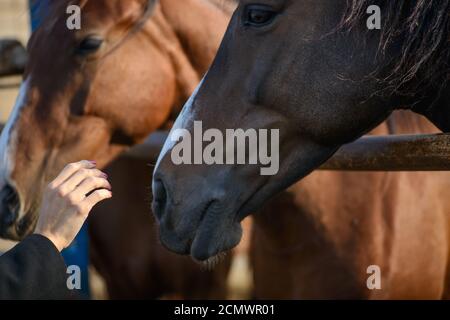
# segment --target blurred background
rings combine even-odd
[[[0,38],[7,39],[16,39],[25,45],[30,34],[30,21],[27,0],[0,0]],[[0,78],[0,113],[1,121],[4,122],[7,118],[16,98],[21,77],[19,76],[12,76],[10,77]]]

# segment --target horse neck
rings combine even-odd
[[[190,96],[211,64],[227,26],[231,14],[214,4],[209,2],[214,0],[161,0],[155,9],[154,15],[147,22],[142,31],[146,35],[148,40],[156,43],[159,48],[163,50],[170,61],[176,75],[177,95],[171,115],[176,116],[185,102]],[[155,34],[155,25],[158,30]],[[222,0],[226,2],[235,0]]]
[[[205,0],[207,1],[210,3],[211,3],[217,7],[221,10],[225,12],[226,12],[230,17],[237,7],[239,3],[239,0]]]
[[[423,116],[417,114],[410,111],[403,110],[395,111],[387,121],[387,125],[389,134],[420,134],[435,133],[439,132],[439,129]]]
[[[182,1],[176,0],[161,0],[161,9],[166,19],[174,31],[177,35],[185,53],[191,62],[193,67],[202,75],[207,71],[216,53],[227,27],[231,14],[227,10],[223,10],[211,1],[218,2],[214,0],[186,0]]]

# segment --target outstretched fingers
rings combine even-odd
[[[73,192],[78,189],[82,185],[86,187],[87,182],[87,186],[98,183],[100,181],[106,181],[107,175],[99,170],[97,169],[80,169],[75,173],[60,186],[60,189],[63,194],[68,194]],[[85,193],[88,193],[93,190],[89,190]],[[99,186],[102,187],[102,185]]]
[[[51,183],[51,187],[55,189],[61,185],[69,179],[77,172],[80,170],[85,169],[94,169],[96,166],[96,162],[92,161],[83,160],[75,163],[71,163],[65,166],[65,167],[62,171]]]

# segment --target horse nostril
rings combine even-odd
[[[0,192],[0,199],[1,203],[0,212],[1,223],[5,226],[9,226],[13,225],[16,221],[18,214],[20,205],[19,200],[18,194],[14,188],[10,185],[6,185]]]
[[[154,181],[153,188],[153,210],[155,214],[159,221],[161,219],[164,213],[167,201],[167,194],[166,189],[162,181],[162,180],[159,179]]]

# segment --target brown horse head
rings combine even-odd
[[[200,260],[206,259],[237,244],[241,234],[239,222],[277,193],[308,174],[329,158],[341,145],[354,140],[375,127],[396,108],[408,108],[424,114],[442,129],[450,129],[450,109],[445,107],[450,99],[448,87],[450,50],[448,42],[450,29],[450,0],[410,1],[330,0],[242,0],[232,19],[216,58],[204,80],[180,114],[171,137],[160,156],[154,176],[154,210],[160,222],[162,239],[173,251],[191,255]],[[275,145],[279,160],[279,170],[270,176],[261,174],[262,159],[257,147],[261,148],[261,142],[270,143],[266,136],[260,135],[260,143],[254,138],[243,142],[245,161],[228,161],[228,141],[222,141],[229,130],[244,129],[248,137],[256,131],[271,130],[278,135]],[[372,29],[370,12],[380,10],[381,29]],[[195,153],[193,161],[177,155],[180,149],[187,150],[183,155]],[[192,149],[179,147],[188,145],[191,136],[195,141]],[[249,159],[258,154],[260,162]],[[211,156],[210,149],[216,149],[215,155]]]
[[[203,0],[180,1],[176,0],[67,0],[52,2],[50,11],[42,25],[31,37],[28,47],[30,59],[14,110],[1,136],[0,193],[0,232],[4,237],[19,239],[33,229],[42,188],[50,180],[68,163],[83,159],[95,160],[102,167],[127,148],[139,142],[167,121],[171,112],[189,96],[210,64],[230,17],[216,6]],[[78,5],[81,10],[81,30],[69,30],[66,23],[69,16],[66,12],[68,5]]]

